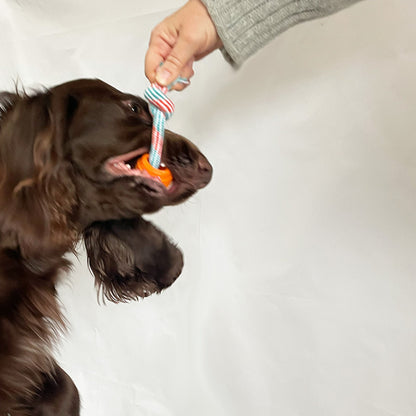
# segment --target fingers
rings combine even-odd
[[[152,32],[148,50],[145,59],[145,73],[150,82],[155,82],[166,87],[179,77],[191,78],[194,73],[193,68],[193,62],[202,58],[216,49],[220,48],[222,44],[214,24],[203,3],[199,0],[189,0],[181,9],[161,22]],[[175,84],[174,90],[182,90],[187,86],[182,84]]]
[[[190,85],[190,79],[192,78],[194,74],[193,65],[193,60],[190,60],[185,66],[182,70],[179,76],[188,80],[189,82],[187,83],[183,83],[179,82],[173,85],[172,90],[181,91],[183,90]]]
[[[145,74],[148,79],[152,83],[156,81],[156,73],[158,66],[159,68],[160,63],[164,61],[164,58],[160,52],[155,48],[151,46],[150,46],[146,54],[145,61]]]
[[[163,86],[167,86],[179,77],[190,79],[194,75],[193,66],[194,59],[193,58],[194,53],[193,48],[189,47],[189,41],[185,41],[175,30],[176,26],[170,23],[172,19],[168,18],[156,27],[152,32],[147,53],[145,59],[145,74],[150,82],[156,82]],[[172,88],[179,91],[184,89],[188,85],[179,83]]]
[[[145,58],[145,74],[151,83],[156,81],[156,72],[162,62],[163,63],[170,52],[176,41],[176,35],[170,33],[169,26],[163,22],[154,28],[151,34],[149,45]]]
[[[167,85],[171,83],[169,78],[167,82],[161,81],[158,77],[159,75],[163,76],[163,72],[159,72],[163,70],[163,66],[161,66],[165,59],[164,54],[160,53],[158,50],[154,51],[150,47],[146,56],[146,60],[145,73],[150,82],[156,82],[161,85]],[[173,76],[173,82],[179,77],[184,78],[188,80],[193,77],[194,73],[193,66],[194,60],[192,59],[184,65],[182,69],[178,69]],[[181,91],[186,88],[190,84],[180,83],[176,83],[172,89],[174,90]],[[176,72],[180,74],[175,77]]]
[[[186,77],[192,73],[192,64],[190,71],[189,67],[189,63],[193,61],[195,53],[194,46],[187,41],[182,37],[179,37],[175,45],[161,66],[157,68],[156,75],[156,82],[163,86],[166,86],[174,81],[180,76]]]

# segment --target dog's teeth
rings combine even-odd
[[[125,164],[126,168],[127,166],[127,169],[131,170],[129,169],[132,169],[131,165],[129,164]]]
[[[160,167],[164,168],[167,166],[162,162],[160,165]]]

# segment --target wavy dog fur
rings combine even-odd
[[[57,365],[52,354],[55,343],[65,329],[65,322],[61,313],[55,286],[69,266],[64,254],[73,251],[79,239],[84,238],[90,268],[95,277],[98,291],[105,298],[114,302],[125,302],[147,296],[170,286],[181,273],[183,261],[181,252],[161,231],[142,218],[141,214],[154,212],[167,205],[178,204],[208,183],[212,173],[210,164],[194,145],[183,137],[167,131],[163,160],[173,174],[173,186],[168,190],[157,181],[128,169],[127,163],[133,164],[137,158],[149,148],[152,121],[145,102],[139,97],[121,92],[99,80],[77,80],[31,95],[20,95],[16,93],[0,93],[0,416],[78,416],[80,409],[78,391],[69,376]]]

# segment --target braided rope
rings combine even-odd
[[[190,82],[186,79],[180,77],[167,87],[163,87],[155,83],[153,83],[145,90],[144,97],[148,100],[150,111],[153,116],[153,122],[151,146],[149,153],[149,163],[154,167],[158,169],[160,165],[163,147],[165,128],[165,123],[173,114],[175,107],[173,101],[166,96],[166,93],[172,89],[177,82],[186,83]]]

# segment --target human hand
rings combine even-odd
[[[194,75],[193,62],[199,60],[223,45],[218,35],[214,24],[204,4],[199,0],[189,0],[182,8],[165,19],[153,29],[145,59],[145,73],[150,82],[156,82],[162,86],[167,86],[180,76],[189,79]],[[179,91],[187,86],[179,82],[172,88]]]

